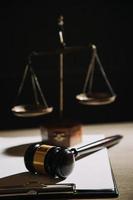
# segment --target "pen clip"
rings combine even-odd
[[[38,191],[38,194],[48,193],[46,194],[51,193],[49,194],[53,193],[51,194],[67,193],[71,193],[70,194],[75,192],[76,190],[76,185],[72,183],[67,183],[69,184],[65,183],[67,184],[60,184],[46,185],[43,186],[42,190]]]

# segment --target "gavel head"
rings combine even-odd
[[[72,151],[67,148],[53,146],[42,144],[31,144],[27,149],[24,156],[24,160],[26,168],[32,173],[37,174],[35,173],[42,174],[47,174],[50,176],[55,178],[58,177],[63,179],[67,177],[72,171],[74,167],[75,161],[75,157]]]

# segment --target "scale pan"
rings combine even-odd
[[[78,94],[76,97],[76,98],[79,102],[80,103],[86,105],[95,105],[93,106],[98,105],[104,105],[109,104],[115,101],[116,97],[116,95],[111,95],[107,93],[90,93],[92,94],[88,93],[87,94],[85,93],[80,93],[82,94]]]
[[[35,117],[47,114],[52,112],[53,111],[53,107],[45,107],[41,105],[17,105],[15,106],[11,109],[14,115],[20,117]]]

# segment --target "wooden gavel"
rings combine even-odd
[[[82,156],[86,156],[91,153],[95,152],[104,148],[108,148],[118,143],[123,136],[119,135],[115,135],[113,136],[107,137],[103,139],[97,141],[77,148],[70,148],[72,149],[62,147],[52,146],[40,143],[30,145],[27,149],[24,156],[24,160],[26,168],[32,173],[37,174],[35,173],[42,174],[47,174],[51,177],[55,177],[54,178],[58,177],[62,179],[66,178],[72,171],[74,167],[76,159],[82,157]]]

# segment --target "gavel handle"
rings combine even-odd
[[[88,154],[95,152],[104,148],[109,148],[119,143],[119,141],[124,137],[121,135],[116,135],[108,137],[107,137],[103,139],[97,140],[99,141],[93,142],[91,143],[77,148],[73,148],[71,149],[74,153],[76,158]]]

